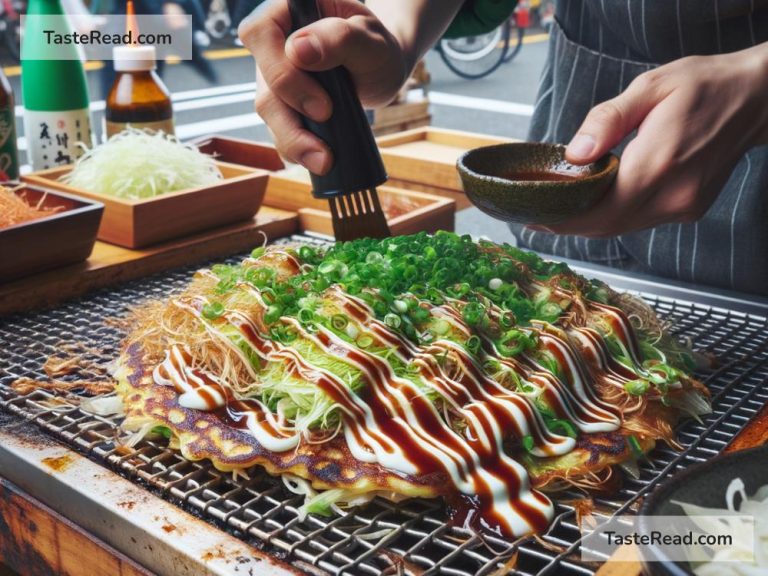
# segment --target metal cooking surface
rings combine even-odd
[[[581,564],[578,553],[579,532],[572,507],[561,503],[584,496],[570,492],[559,496],[556,520],[540,541],[529,538],[513,543],[488,535],[479,536],[447,525],[444,505],[439,501],[411,500],[398,505],[378,500],[343,517],[310,517],[300,524],[295,510],[302,500],[283,488],[281,482],[256,468],[248,470],[248,479],[219,472],[206,462],[190,463],[158,442],[144,441],[131,454],[116,450],[114,442],[119,420],[88,415],[71,404],[50,408],[50,393],[38,390],[22,397],[8,387],[18,377],[46,378],[41,366],[48,357],[74,341],[93,349],[96,358],[106,363],[116,356],[122,334],[118,326],[105,320],[124,316],[131,307],[148,298],[163,298],[186,284],[195,268],[185,268],[101,292],[50,311],[0,320],[0,407],[33,420],[61,440],[129,478],[138,479],[170,501],[181,505],[218,525],[232,528],[237,537],[288,560],[300,560],[330,574],[442,574],[459,576],[502,574],[512,567],[518,574],[592,574],[598,566]],[[714,412],[701,423],[687,420],[679,430],[679,441],[686,449],[681,453],[665,447],[654,450],[649,461],[640,464],[641,478],[626,480],[620,492],[608,498],[594,498],[600,510],[620,512],[631,510],[658,482],[681,468],[716,455],[768,400],[768,324],[765,318],[642,294],[661,316],[673,322],[673,332],[694,342],[695,348],[717,354],[721,366],[711,373],[699,375],[713,392]]]

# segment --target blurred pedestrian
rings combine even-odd
[[[134,0],[134,7],[137,15],[164,15],[169,22],[169,27],[178,27],[173,22],[174,17],[179,16],[190,15],[192,20],[193,32],[196,26],[204,28],[204,14],[199,0]],[[203,53],[203,48],[193,34],[192,39],[191,60],[182,61],[190,65],[210,83],[215,83],[218,79],[218,75],[210,62]],[[103,98],[107,97],[115,78],[113,61],[106,61],[100,72],[100,87]],[[127,0],[113,0],[111,10],[113,14],[125,15],[127,8]],[[162,76],[166,63],[161,59],[157,64],[157,73]]]

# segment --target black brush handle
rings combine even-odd
[[[320,198],[329,198],[379,186],[387,180],[387,175],[367,117],[360,102],[348,70],[339,67],[328,71],[308,73],[325,89],[331,99],[334,108],[331,116],[326,122],[317,122],[302,116],[303,126],[326,143],[333,153],[334,159],[331,170],[324,175],[311,174],[313,196]],[[323,18],[316,0],[288,0],[292,23],[292,31],[296,31]]]

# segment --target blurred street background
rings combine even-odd
[[[505,64],[485,78],[470,80],[460,78],[450,71],[434,50],[427,57],[427,67],[432,79],[429,91],[433,126],[518,138],[525,138],[535,97],[539,77],[547,52],[546,34],[533,28],[523,40],[524,45],[514,60]],[[255,76],[254,60],[245,48],[221,46],[208,49],[205,53],[219,76],[214,86],[185,63],[167,65],[163,73],[163,80],[174,96],[174,108],[178,134],[183,140],[216,132],[250,139],[269,140],[269,132],[252,110]],[[20,67],[5,57],[4,70],[13,87],[17,105],[21,105]],[[92,103],[104,100],[99,83],[100,62],[87,65]],[[103,106],[97,106],[93,120],[98,127],[103,117]]]

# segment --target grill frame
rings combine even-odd
[[[112,443],[119,419],[86,415],[72,404],[51,409],[46,403],[53,395],[40,390],[21,396],[7,386],[17,377],[45,378],[41,369],[44,359],[65,342],[79,340],[98,345],[105,359],[117,354],[120,328],[103,323],[103,319],[117,316],[141,298],[167,297],[169,287],[182,288],[197,267],[187,267],[99,292],[49,311],[10,317],[0,322],[0,408],[34,422],[72,448],[171,501],[275,556],[333,574],[385,574],[399,571],[460,576],[497,573],[517,553],[516,574],[592,574],[597,567],[578,561],[578,533],[573,506],[563,503],[580,496],[574,492],[557,499],[556,519],[540,540],[526,538],[513,543],[488,535],[474,535],[446,524],[442,502],[414,500],[399,504],[378,501],[342,516],[326,519],[311,517],[299,524],[295,512],[302,498],[287,492],[277,481],[256,468],[248,471],[249,479],[235,479],[205,463],[190,463],[155,441],[143,441],[133,453],[121,454]],[[719,368],[704,378],[712,386],[714,411],[701,424],[688,420],[677,431],[685,450],[678,452],[666,447],[655,449],[650,460],[641,464],[640,480],[627,480],[618,495],[593,499],[603,513],[631,513],[645,494],[674,472],[719,453],[742,427],[768,402],[768,389],[762,385],[768,378],[768,321],[765,316],[641,291],[641,295],[664,316],[673,320],[673,332],[681,336],[698,335],[697,344],[726,360]],[[391,531],[373,540],[364,536],[386,529]],[[300,242],[318,242],[307,237],[295,237]]]

